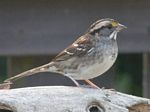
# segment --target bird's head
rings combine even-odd
[[[109,37],[111,39],[116,39],[117,33],[126,28],[127,27],[121,24],[117,21],[113,19],[107,18],[105,19],[103,19],[99,20],[92,24],[88,30],[88,34],[89,33],[93,35],[96,35],[105,37]]]

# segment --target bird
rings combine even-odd
[[[76,86],[80,86],[80,85],[77,80],[83,80],[90,86],[94,88],[99,88],[98,86],[91,81],[90,80],[103,74],[110,69],[115,62],[117,58],[118,52],[117,38],[117,34],[122,30],[128,27],[118,22],[117,20],[109,18],[103,18],[105,19],[100,19],[92,24],[84,34],[77,39],[74,43],[70,45],[56,56],[54,59],[47,64],[32,69],[19,74],[15,76],[9,78],[4,81],[4,83],[8,83],[11,84],[15,81],[21,78],[35,74],[41,72],[49,72],[58,73],[69,78],[74,82]]]

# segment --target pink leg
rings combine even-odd
[[[89,80],[83,80],[87,83],[92,87],[97,89],[101,89],[99,87]]]

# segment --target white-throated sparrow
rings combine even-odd
[[[115,20],[113,19],[105,18],[107,19],[103,19],[99,20],[92,24],[85,34],[77,39],[73,44],[68,47],[54,58],[51,62],[47,64],[30,70],[17,75],[8,79],[3,82],[6,83],[12,83],[16,80],[26,76],[41,72],[53,72],[63,74],[63,75],[68,77],[72,80],[73,80],[76,85],[79,86],[78,82],[75,80],[84,80],[93,87],[99,88],[89,80],[102,74],[108,70],[113,64],[117,58],[118,50],[116,39],[117,37],[117,33],[126,27]]]

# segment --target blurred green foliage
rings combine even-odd
[[[116,64],[117,62],[116,72],[117,76],[116,74],[116,80],[115,84],[118,91],[119,89],[119,91],[131,94],[139,96],[142,96],[142,54],[120,54],[118,57]]]
[[[2,82],[5,78],[6,80],[7,68],[7,61],[6,57],[0,57],[0,82]]]

